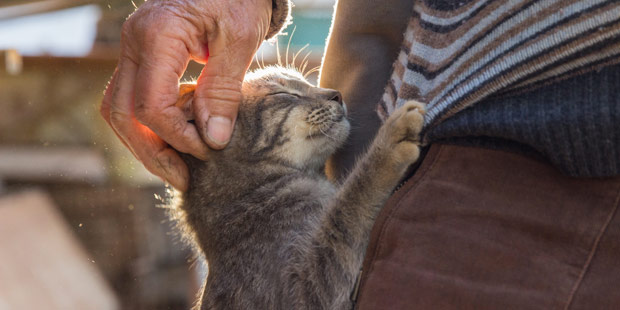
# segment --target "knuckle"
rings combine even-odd
[[[199,98],[212,99],[218,99],[218,97],[224,97],[221,99],[227,99],[232,101],[241,100],[241,88],[242,82],[239,80],[234,78],[222,76],[204,76],[199,81],[197,91],[195,95]]]
[[[187,126],[187,122],[184,119],[180,118],[175,118],[171,121],[170,126],[170,127],[173,133],[183,134]]]
[[[210,115],[215,115],[224,116],[228,117],[232,119],[237,114],[238,110],[238,103],[234,101],[228,100],[213,100],[207,104],[207,109]]]
[[[130,117],[126,114],[119,111],[111,110],[109,113],[109,119],[112,126],[112,127],[118,130],[122,129],[118,126],[128,121]]]
[[[132,15],[122,24],[121,29],[121,40],[131,40],[133,39],[136,27],[136,16]]]
[[[157,114],[152,107],[149,106],[144,104],[136,104],[134,108],[134,114],[137,120],[141,123],[147,126],[148,126],[152,123],[154,119]]]
[[[207,99],[207,105],[211,106],[213,104],[227,108],[232,108],[237,106],[241,100],[241,94],[235,91],[221,89],[219,90],[210,90],[209,93],[202,97],[199,97],[199,99]]]
[[[123,35],[125,36],[133,32],[133,22],[134,18],[135,17],[131,16],[126,20],[124,21],[121,27],[121,35]]]
[[[155,38],[163,30],[167,28],[164,26],[170,23],[170,16],[163,10],[156,8],[150,7],[143,10],[139,9],[124,22],[121,29],[121,33],[126,36],[135,37],[136,39],[148,42],[148,40]]]
[[[236,114],[239,105],[242,99],[241,86],[241,82],[234,79],[221,77],[216,79],[208,78],[205,80],[210,81],[199,85],[200,90],[195,93],[196,104],[197,103],[202,101],[210,113],[229,116]],[[198,105],[197,108],[201,108]]]
[[[131,29],[131,33],[135,38],[142,45],[153,42],[158,36],[160,29],[161,31],[160,25],[158,25],[151,19],[144,19],[144,18],[135,22],[134,26]]]
[[[165,28],[163,24],[164,22],[163,20],[153,21],[149,20],[144,22],[138,30],[140,35],[143,42],[154,42],[159,39],[161,32],[162,28]]]

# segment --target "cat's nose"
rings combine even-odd
[[[335,101],[339,103],[341,106],[343,103],[342,96],[340,92],[335,90],[329,90],[326,97],[327,97],[329,101]]]

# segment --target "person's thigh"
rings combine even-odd
[[[502,151],[447,145],[433,145],[416,174],[390,198],[375,224],[365,261],[357,304],[357,309],[608,309],[620,307],[620,216],[617,211],[620,188],[620,178],[600,179],[577,179],[564,176],[547,164],[525,156]]]

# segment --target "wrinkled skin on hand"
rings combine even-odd
[[[226,146],[233,128],[241,95],[241,83],[255,53],[268,32],[271,16],[272,0],[149,0],[134,12],[123,25],[121,37],[121,50],[118,65],[106,90],[101,109],[101,114],[121,140],[145,166],[151,172],[167,181],[182,192],[187,189],[188,173],[186,166],[174,149],[205,160],[208,147],[220,149]],[[182,110],[175,106],[179,91],[179,80],[185,71],[190,59],[206,64],[198,79],[193,106],[196,125],[187,122]]]

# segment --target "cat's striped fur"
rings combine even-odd
[[[423,121],[424,106],[412,101],[393,114],[380,130],[372,145],[343,184],[336,185],[327,180],[323,171],[325,160],[344,143],[349,131],[349,124],[345,116],[346,110],[337,91],[313,87],[297,72],[281,68],[268,68],[247,76],[243,86],[244,97],[230,144],[222,151],[211,151],[206,162],[184,155],[190,169],[190,186],[180,206],[187,228],[208,261],[209,272],[201,302],[201,309],[347,309],[351,307],[350,296],[361,266],[370,231],[377,213],[409,165],[418,159],[419,152],[418,137]],[[190,103],[192,85],[181,88],[189,94],[181,97],[180,104]]]

